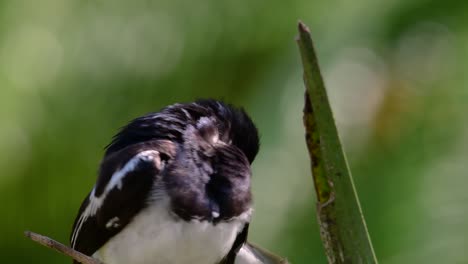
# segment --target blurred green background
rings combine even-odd
[[[0,2],[0,201],[0,254],[2,263],[70,263],[67,258],[37,245],[23,237],[22,230],[32,230],[65,242],[79,205],[94,183],[97,169],[104,147],[118,128],[133,118],[175,102],[184,102],[203,97],[220,98],[246,108],[261,131],[262,148],[254,164],[253,188],[256,209],[249,239],[289,258],[294,263],[326,263],[315,217],[314,196],[302,126],[303,88],[299,56],[295,42],[296,22],[300,18],[311,27],[341,137],[344,143],[375,249],[381,263],[468,263],[468,165],[468,124],[465,117],[468,109],[468,21],[468,2],[455,0],[329,1],[202,0],[198,1],[128,1],[16,0]]]

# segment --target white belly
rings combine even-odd
[[[214,225],[210,222],[194,220],[188,222],[181,220],[175,221],[174,217],[168,214],[167,206],[155,205],[146,209],[139,214],[119,233],[112,238],[93,255],[107,264],[214,264],[218,262],[229,252],[236,237],[250,217],[250,211],[231,221]]]

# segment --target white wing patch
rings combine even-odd
[[[85,210],[83,211],[78,220],[74,231],[72,235],[71,242],[72,248],[75,248],[76,243],[78,235],[83,225],[89,217],[94,216],[102,205],[109,192],[116,187],[119,189],[122,189],[122,179],[130,172],[134,170],[140,161],[147,161],[155,160],[155,162],[160,163],[159,156],[159,152],[154,150],[147,150],[139,153],[131,159],[118,171],[114,172],[103,193],[98,197],[95,196],[95,186],[93,189],[89,197],[89,203]],[[161,164],[157,164],[158,167]]]
[[[120,226],[120,222],[119,224],[120,219],[118,217],[114,217],[107,222],[105,227],[108,229],[115,228],[121,227]]]

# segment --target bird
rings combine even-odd
[[[106,148],[99,169],[96,183],[82,203],[75,219],[70,237],[71,248],[98,259],[107,264],[254,264],[266,263],[258,250],[247,242],[249,226],[253,211],[251,187],[251,165],[259,150],[259,134],[255,125],[244,109],[213,99],[201,99],[188,103],[176,103],[132,120],[117,133]]]

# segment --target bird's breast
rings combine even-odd
[[[169,213],[169,203],[160,201],[143,210],[120,232],[111,239],[93,255],[107,264],[202,264],[218,263],[229,251],[237,235],[249,220],[251,212],[249,211],[229,221],[220,222],[215,225],[211,222],[196,220],[185,221]]]

